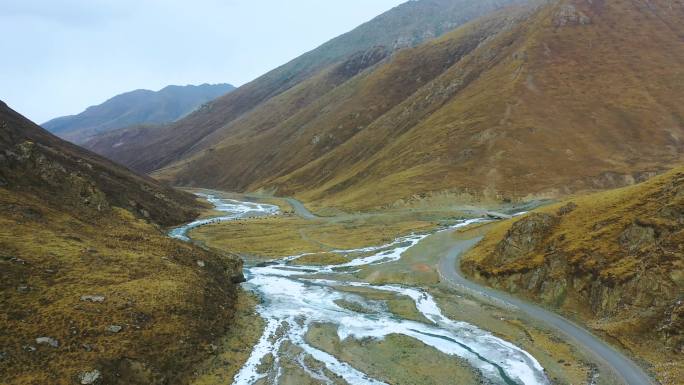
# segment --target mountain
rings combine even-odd
[[[168,238],[162,228],[192,220],[203,207],[189,194],[174,190],[144,176],[140,176],[99,156],[57,138],[0,102],[0,309],[0,376],[5,384],[80,384],[84,375],[99,376],[100,383],[117,384],[187,383],[194,364],[208,354],[204,347],[231,325],[236,288],[232,282],[241,276],[241,263],[238,258],[218,254]]]
[[[346,209],[369,209],[446,193],[501,200],[556,196],[579,191],[615,187],[643,180],[682,161],[684,129],[684,72],[684,4],[661,0],[644,3],[625,0],[553,0],[514,6],[486,15],[426,43],[397,51],[373,45],[282,90],[273,79],[300,79],[301,73],[277,77],[282,69],[257,80],[171,126],[143,132],[124,133],[88,144],[92,149],[125,164],[178,185],[196,185],[232,190],[267,190],[294,196],[318,206],[339,206]],[[409,2],[405,7],[426,7],[430,1]],[[451,2],[465,7],[482,3],[474,1]]]
[[[46,122],[42,126],[49,131],[67,140],[77,143],[82,143],[92,136],[118,129],[138,125],[171,123],[185,116],[204,104],[235,89],[231,84],[204,84],[197,86],[192,85],[182,86],[168,86],[157,92],[148,90],[136,90],[116,96],[99,105],[90,107],[78,115],[60,117]]]
[[[140,172],[150,172],[183,158],[204,146],[200,141],[209,141],[208,137],[213,133],[235,131],[230,125],[265,111],[270,117],[261,122],[268,128],[280,121],[286,120],[301,109],[309,106],[333,90],[402,48],[414,46],[447,32],[468,21],[510,4],[523,2],[524,0],[423,0],[407,2],[339,37],[241,87],[235,91],[211,103],[173,125],[141,130],[136,128],[121,131],[98,137],[86,143],[87,147],[116,161],[127,165]],[[277,111],[268,111],[271,106],[276,106]],[[284,95],[287,90],[292,97]]]
[[[466,256],[462,264],[463,269],[472,276],[492,286],[524,296],[558,309],[585,324],[615,343],[654,365],[653,372],[658,374],[661,383],[679,383],[683,377],[684,327],[684,255],[681,248],[684,243],[684,168],[679,168],[639,185],[571,199],[536,211],[521,218],[497,224],[479,245]]]

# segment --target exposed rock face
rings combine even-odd
[[[41,345],[47,345],[53,348],[57,348],[59,347],[59,343],[56,339],[49,337],[38,337],[40,338],[36,338],[36,344]]]
[[[577,209],[577,205],[573,202],[569,202],[569,203],[560,208],[557,213],[558,216],[563,216],[568,214]]]
[[[558,27],[562,27],[570,25],[586,25],[591,23],[590,17],[585,14],[577,9],[573,4],[563,4],[556,13],[554,19],[554,24]]]
[[[626,228],[619,236],[618,241],[626,252],[633,253],[653,248],[657,246],[657,242],[655,230],[653,227],[643,225],[637,222],[636,222]]]
[[[519,258],[527,255],[539,247],[541,243],[550,232],[559,219],[555,216],[547,214],[534,213],[515,223],[508,232],[506,236],[499,244],[496,251],[496,263],[509,263]]]
[[[636,186],[579,198],[568,203],[542,209],[512,222],[502,223],[463,260],[463,270],[495,287],[529,297],[580,317],[590,326],[615,338],[638,355],[658,365],[659,361],[666,362],[684,351],[684,169],[679,169]],[[661,369],[665,374],[673,369]],[[674,376],[684,374],[677,371]]]
[[[85,175],[77,171],[70,171],[57,160],[48,158],[46,154],[51,150],[31,141],[25,141],[12,148],[5,150],[4,166],[24,175],[34,174],[40,179],[35,182],[49,187],[55,195],[60,195],[64,202],[69,202],[77,206],[88,207],[98,211],[109,209],[109,204],[105,194]],[[92,166],[86,162],[81,162],[87,169],[92,170]]]
[[[83,295],[85,296],[81,296],[80,300],[82,301],[86,301],[96,303],[102,303],[104,302],[106,298],[103,296]]]
[[[679,300],[666,311],[664,319],[658,326],[657,331],[662,334],[666,341],[670,345],[675,345],[676,341],[674,340],[681,338],[681,334],[684,329],[684,300]],[[678,350],[680,354],[684,354],[684,348],[680,343]]]
[[[334,75],[344,79],[349,79],[379,62],[389,56],[391,52],[384,47],[378,46],[379,47],[374,47],[368,50],[359,52],[353,55],[343,63],[337,66],[334,70]]]

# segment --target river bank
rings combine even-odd
[[[422,236],[418,242],[403,245],[399,257],[380,264],[351,262],[368,256],[351,254],[349,263],[355,265],[351,271],[339,271],[339,267],[331,266],[325,268],[307,265],[299,267],[291,256],[279,266],[252,267],[246,271],[252,280],[245,285],[258,293],[258,274],[269,281],[285,279],[289,285],[306,275],[306,290],[321,290],[335,297],[331,303],[319,304],[310,312],[316,315],[307,325],[307,331],[296,331],[302,339],[293,338],[292,324],[284,329],[272,326],[271,340],[277,342],[279,337],[290,335],[274,351],[261,356],[250,376],[244,376],[244,383],[303,383],[321,381],[322,375],[332,383],[339,381],[339,373],[325,373],[330,364],[301,348],[301,342],[332,357],[340,363],[351,364],[352,358],[373,352],[366,371],[389,383],[437,383],[444,373],[461,378],[484,373],[477,366],[452,354],[439,351],[414,336],[404,337],[395,331],[380,338],[342,338],[339,325],[320,316],[327,306],[332,306],[336,315],[351,311],[354,317],[367,316],[378,317],[378,305],[388,318],[416,322],[422,327],[430,323],[418,310],[417,304],[404,294],[383,292],[378,286],[359,288],[359,284],[374,283],[413,285],[422,293],[431,297],[445,318],[472,324],[495,333],[491,335],[521,347],[543,368],[547,381],[558,384],[586,383],[590,380],[600,384],[614,384],[608,375],[599,375],[601,369],[577,347],[510,309],[496,307],[440,284],[436,258],[441,250],[464,236],[463,232],[442,231],[436,234]],[[315,222],[314,227],[326,229],[316,232],[305,228],[289,232],[290,242],[303,242],[309,245],[326,246],[328,253],[341,243],[359,245],[384,244],[388,235],[377,237],[378,229],[387,229],[389,224],[401,223],[403,216],[394,213],[385,217],[374,215],[373,220],[354,218],[307,218],[305,223]],[[264,257],[253,250],[248,256],[248,265],[254,266],[262,261],[275,259],[281,239],[275,240],[265,236],[259,243],[256,234],[263,230],[278,228],[292,218],[284,215],[247,221],[240,220],[207,226],[191,231],[191,238],[200,237],[207,232],[215,235],[202,240],[211,246],[220,245],[225,248],[236,230],[254,232],[253,244],[268,245],[273,255]],[[388,364],[398,352],[403,352],[401,363],[419,362],[426,357],[443,358],[454,365],[441,365],[444,369],[430,381],[421,370],[404,371],[392,369]],[[467,217],[467,213],[455,213],[439,218],[433,214],[411,212],[409,217],[425,219],[425,233],[442,225],[446,221]],[[311,280],[332,279],[336,288],[320,287],[320,282],[309,287]],[[272,296],[265,295],[261,287],[261,306],[273,300]],[[295,230],[304,223],[288,223],[288,227]],[[301,327],[303,320],[289,319],[296,327]],[[356,232],[367,237],[351,236]],[[286,251],[280,257],[294,254]],[[402,230],[400,225],[390,231]],[[261,311],[262,318],[270,318]],[[498,383],[490,377],[489,382]],[[502,376],[499,381],[507,382]],[[482,228],[473,231],[487,231]]]

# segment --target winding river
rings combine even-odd
[[[383,264],[398,260],[404,252],[420,242],[431,234],[412,234],[397,239],[385,245],[358,249],[332,251],[350,258],[349,262],[341,265],[319,266],[298,266],[295,261],[306,254],[287,257],[269,264],[249,267],[245,271],[248,281],[245,286],[259,295],[263,299],[257,310],[266,323],[265,330],[246,363],[234,378],[234,384],[277,383],[283,371],[280,360],[282,347],[285,342],[298,348],[301,356],[297,361],[305,373],[320,383],[333,384],[340,378],[350,385],[385,384],[307,342],[306,334],[312,324],[335,325],[340,342],[346,339],[382,339],[391,334],[403,335],[417,340],[445,354],[459,357],[467,362],[491,383],[509,385],[544,385],[550,383],[543,369],[537,360],[524,350],[473,325],[447,318],[429,293],[418,288],[394,285],[374,285],[350,279],[349,273],[362,266]],[[188,241],[188,230],[208,224],[255,216],[274,215],[279,212],[277,206],[218,198],[213,195],[204,195],[225,216],[196,221],[171,231],[169,236]],[[366,290],[392,293],[410,298],[426,322],[404,319],[389,311],[382,301],[368,299],[344,288],[362,288]],[[440,232],[464,226],[482,220],[475,219],[460,222]],[[352,303],[354,310],[340,303]],[[264,371],[263,362],[268,362],[268,368]]]

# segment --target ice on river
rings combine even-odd
[[[369,377],[325,352],[319,351],[306,343],[305,336],[311,323],[335,324],[340,341],[349,338],[361,339],[368,338],[381,339],[391,334],[402,334],[416,339],[446,354],[457,356],[467,361],[493,383],[502,384],[548,384],[543,368],[533,357],[522,349],[468,323],[455,321],[444,316],[436,302],[427,292],[417,289],[399,286],[378,286],[357,282],[311,279],[304,275],[293,275],[292,269],[280,269],[276,266],[249,269],[250,280],[248,285],[262,296],[264,303],[257,309],[269,325],[249,360],[236,377],[233,384],[252,384],[267,375],[257,371],[258,364],[269,352],[276,356],[279,345],[286,340],[301,348],[315,359],[323,363],[328,370],[343,378],[350,384],[376,384],[383,383]],[[412,298],[417,308],[431,324],[401,319],[395,315],[382,310],[360,295],[336,290],[341,286],[360,286],[375,290],[387,291]],[[340,299],[356,303],[369,302],[366,307],[376,309],[373,314],[361,313],[341,307],[337,303]],[[273,325],[285,325],[276,332]]]
[[[544,370],[534,357],[518,347],[468,323],[452,320],[445,316],[431,295],[422,289],[393,285],[377,285],[333,279],[341,272],[348,273],[350,268],[389,263],[400,259],[403,253],[425,238],[430,234],[410,234],[385,245],[351,250],[335,250],[334,252],[356,258],[343,265],[313,267],[292,265],[300,255],[283,258],[279,264],[247,269],[248,282],[246,286],[260,295],[263,301],[258,307],[258,312],[266,321],[265,330],[246,363],[234,378],[234,385],[253,384],[270,375],[269,382],[277,384],[282,371],[279,352],[285,340],[294,345],[323,365],[329,371],[352,385],[378,385],[384,382],[372,378],[332,355],[310,345],[304,338],[313,322],[336,325],[339,340],[368,338],[382,339],[391,334],[400,334],[416,339],[446,354],[459,357],[467,361],[492,383],[510,385],[549,385]],[[378,300],[369,300],[360,295],[340,290],[344,286],[389,292],[408,297],[414,301],[417,309],[429,323],[403,319],[389,312],[386,306],[378,306]],[[278,208],[274,206],[220,199],[209,195],[208,199],[220,210],[228,214],[224,217],[197,221],[172,231],[171,236],[187,240],[187,230],[215,221],[232,220],[250,215],[254,211],[269,214],[277,213]],[[310,368],[301,357],[297,361],[307,373],[321,383],[334,384],[321,369]],[[374,311],[358,312],[337,305],[341,299]],[[259,372],[260,363],[269,353],[274,356],[269,373]],[[485,220],[475,219],[460,222],[446,230]],[[317,279],[321,272],[332,279]]]
[[[215,206],[214,210],[227,214],[223,216],[201,219],[174,229],[169,232],[170,237],[186,241],[190,241],[186,233],[195,228],[210,224],[231,221],[252,216],[257,216],[274,215],[279,213],[278,206],[273,205],[249,202],[245,202],[229,199],[220,198],[214,195],[198,194],[197,195],[206,199]]]

